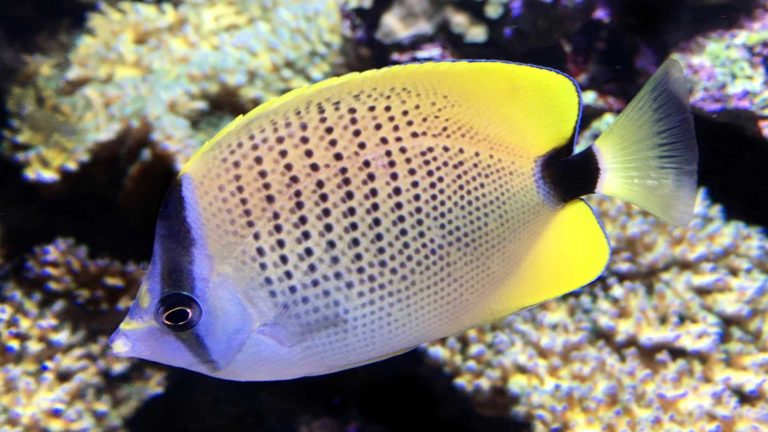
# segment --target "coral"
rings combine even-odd
[[[5,430],[79,431],[86,430],[118,430],[125,419],[146,399],[161,392],[164,387],[164,373],[153,367],[140,366],[132,361],[111,355],[104,336],[92,338],[71,324],[60,320],[66,308],[66,301],[59,300],[48,306],[41,305],[44,301],[40,293],[27,293],[25,288],[4,282],[0,288],[0,330],[3,348],[0,352],[0,422]]]
[[[428,36],[432,34],[443,18],[438,5],[429,0],[396,0],[386,12],[381,16],[375,36],[382,43],[389,44],[406,41],[419,36]]]
[[[381,18],[375,37],[385,44],[402,43],[419,36],[430,36],[442,25],[447,25],[451,32],[462,37],[465,43],[483,43],[494,37],[502,40],[507,48],[521,51],[536,46],[544,46],[554,43],[561,37],[574,31],[590,18],[605,19],[598,16],[601,9],[595,6],[593,1],[585,0],[574,0],[554,2],[543,0],[482,0],[482,13],[474,13],[461,1],[415,0],[396,0]]]
[[[486,23],[476,17],[469,12],[452,5],[447,5],[443,10],[445,19],[452,33],[462,36],[464,43],[483,43],[487,41],[489,36],[489,29]],[[490,0],[487,4],[493,4]]]
[[[601,197],[589,200],[601,215],[614,251],[604,276],[592,285],[495,323],[424,347],[429,355],[455,377],[455,385],[473,394],[480,407],[500,406],[515,416],[532,421],[536,430],[657,430],[661,429],[752,431],[768,429],[768,307],[768,240],[760,230],[736,221],[726,221],[721,206],[711,204],[703,191],[689,227],[671,227],[632,205]]]
[[[594,142],[613,122],[618,115],[609,111],[602,114],[591,122],[588,128],[580,132],[580,138],[575,148],[575,152],[580,152],[591,146]],[[603,105],[599,102],[595,105],[587,105],[585,102],[585,106],[601,108]]]
[[[82,144],[98,139],[95,134],[82,127],[82,123],[88,123],[92,117],[91,108],[87,100],[65,95],[60,95],[57,90],[63,79],[62,63],[60,59],[35,56],[28,59],[27,66],[18,79],[19,83],[30,83],[25,85],[16,85],[11,88],[6,107],[12,116],[9,125],[10,129],[4,133],[12,144],[3,147],[4,153],[11,153],[14,158],[25,166],[24,175],[27,179],[39,182],[48,182],[57,180],[62,173],[75,170],[90,157],[90,149]]]
[[[358,9],[368,9],[372,8],[374,4],[374,0],[341,0],[340,3],[342,7],[349,10]]]
[[[614,97],[600,93],[594,90],[582,90],[581,94],[582,100],[582,105],[585,107],[601,110],[613,111],[616,112],[620,111],[625,107],[625,103]]]
[[[71,241],[59,240],[49,246],[38,248],[30,259],[29,271],[34,268],[38,271],[31,284],[22,280],[0,281],[0,398],[0,422],[5,430],[79,431],[88,430],[120,430],[126,418],[148,398],[164,391],[165,373],[156,367],[113,356],[108,347],[106,334],[71,320],[72,306],[64,294],[72,287],[77,298],[79,279],[77,268],[90,278],[107,281],[121,273],[125,287],[135,285],[139,280],[127,280],[139,276],[129,264],[125,270],[118,269],[118,263],[104,261],[86,262],[84,249],[73,245]],[[58,292],[51,299],[51,293],[37,288],[37,283],[54,288]],[[92,310],[88,314],[102,315],[102,311]]]
[[[453,33],[461,35],[466,43],[482,43],[488,39],[488,28],[486,24],[467,11],[459,8],[451,2],[446,2],[431,0],[396,0],[381,17],[375,36],[380,41],[386,44],[403,43],[417,37],[431,36],[441,24],[447,23]],[[491,0],[487,4],[495,4],[501,7],[501,3]]]
[[[300,1],[276,2],[269,0],[230,0],[219,2],[185,0],[177,6],[170,3],[151,4],[135,2],[101,3],[100,11],[89,14],[85,33],[77,39],[64,72],[51,72],[37,80],[32,88],[19,84],[9,110],[13,119],[11,135],[15,144],[27,150],[18,153],[17,158],[27,165],[26,176],[35,181],[56,182],[63,171],[76,170],[100,144],[118,139],[125,130],[147,130],[151,152],[142,152],[139,161],[159,155],[170,157],[178,169],[200,145],[236,114],[291,89],[329,76],[341,42],[341,26],[338,7],[333,1],[307,2]],[[46,135],[32,135],[37,117],[46,122]],[[34,99],[37,87],[45,89]],[[53,79],[63,75],[62,83]]]
[[[715,113],[728,109],[740,109],[752,111],[757,115],[760,128],[764,137],[768,138],[768,84],[765,66],[768,51],[768,4],[761,2],[762,6],[750,18],[745,20],[736,28],[728,30],[718,30],[698,37],[678,49],[673,56],[684,64],[687,74],[692,77],[692,104],[705,111]]]
[[[98,259],[90,259],[86,246],[78,245],[71,238],[59,238],[48,244],[36,247],[26,261],[24,267],[25,285],[42,288],[46,293],[48,298],[57,297],[66,297],[78,305],[92,312],[127,311],[138,289],[144,270],[134,263],[122,263],[104,258]]]
[[[451,52],[449,47],[439,43],[425,43],[413,49],[394,50],[390,55],[390,59],[396,63],[422,62],[425,61],[440,61],[456,59],[455,53]]]

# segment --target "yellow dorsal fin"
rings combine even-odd
[[[477,126],[537,155],[543,154],[566,143],[573,133],[580,116],[580,98],[578,88],[574,81],[565,74],[546,68],[516,63],[489,61],[448,61],[408,64],[361,72],[354,72],[296,89],[260,105],[244,115],[239,116],[220,131],[201,148],[189,163],[211,148],[227,134],[269,110],[283,106],[290,107],[306,101],[306,97],[331,97],[351,94],[370,87],[393,88],[413,82],[426,83],[445,97],[459,99],[467,113],[479,122]],[[190,169],[188,163],[182,171]],[[423,103],[428,104],[430,100],[425,99]]]
[[[558,212],[544,229],[522,261],[517,270],[498,293],[491,297],[485,308],[474,315],[479,318],[479,322],[487,322],[501,318],[511,313],[540,303],[559,296],[590,283],[601,275],[608,261],[610,249],[606,235],[589,205],[580,199],[571,202]]]

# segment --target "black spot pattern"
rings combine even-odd
[[[314,355],[329,363],[358,358],[361,353],[379,355],[476,324],[479,303],[490,296],[493,288],[500,287],[518,261],[536,228],[553,210],[543,203],[536,190],[535,157],[514,147],[514,136],[501,137],[486,128],[481,114],[446,90],[441,91],[427,82],[399,82],[395,85],[380,79],[372,85],[348,85],[342,93],[329,88],[292,99],[238,126],[204,155],[194,173],[212,258],[242,274],[247,299],[273,315],[262,317],[309,339]]]

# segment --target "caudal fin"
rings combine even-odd
[[[620,198],[636,204],[668,222],[680,225],[687,224],[691,217],[696,196],[698,152],[693,123],[688,101],[688,92],[680,63],[670,59],[661,66],[609,128],[594,142],[601,170],[596,192]]]

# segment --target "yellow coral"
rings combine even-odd
[[[152,366],[145,366],[128,359],[118,358],[110,354],[105,335],[93,336],[88,330],[65,321],[71,310],[64,299],[52,301],[40,290],[14,282],[0,281],[0,401],[0,422],[3,430],[79,431],[88,430],[117,430],[122,428],[124,420],[146,399],[161,392],[164,387],[165,373]]]
[[[768,240],[759,229],[724,219],[721,206],[712,205],[702,193],[692,223],[686,228],[672,228],[633,206],[602,197],[591,200],[600,213],[614,249],[606,275],[596,283],[567,296],[514,315],[501,322],[426,346],[427,353],[455,377],[455,385],[473,394],[481,406],[506,405],[512,414],[532,421],[536,430],[668,430],[672,429],[740,431],[768,429],[768,328]]]
[[[10,147],[5,148],[5,153],[12,153],[15,159],[25,165],[24,176],[32,181],[47,182],[59,178],[61,172],[73,171],[90,158],[89,152],[82,147],[82,141],[95,139],[80,127],[80,121],[88,118],[90,110],[87,101],[58,94],[57,89],[62,79],[60,60],[36,56],[29,58],[27,66],[20,76],[20,82],[30,81],[30,85],[17,85],[12,87],[8,96],[7,109],[13,116],[10,124],[11,130],[6,133],[11,142]]]
[[[64,298],[53,299],[37,286],[17,281],[0,280],[0,424],[3,431],[57,431],[122,430],[124,420],[148,398],[163,391],[166,374],[154,366],[143,366],[131,360],[112,356],[105,335],[93,335],[96,331],[67,322],[72,309]],[[127,275],[120,279],[129,286],[138,282],[141,275],[133,272],[130,264],[121,270],[119,263],[102,260],[88,262],[85,256],[87,251],[68,240],[62,240],[45,247],[39,247],[31,260],[36,263],[28,268],[39,272],[33,280],[47,286],[46,281],[63,291],[75,289],[76,284],[61,287],[63,273],[69,272],[71,277],[82,271],[81,279],[94,279],[111,280],[120,273]],[[105,316],[94,311],[95,315]]]
[[[91,311],[105,312],[114,310],[125,311],[130,305],[137,292],[144,270],[134,263],[122,263],[106,259],[90,259],[87,247],[75,243],[71,238],[59,238],[48,244],[36,247],[25,263],[25,285],[43,289],[49,297],[64,296],[73,300],[77,304]]]
[[[220,2],[189,0],[178,5],[120,2],[115,6],[103,5],[101,13],[90,14],[86,31],[70,56],[71,65],[65,76],[69,82],[88,83],[80,90],[106,118],[101,124],[120,119],[136,124],[142,121],[149,123],[152,139],[160,150],[173,156],[178,169],[203,142],[195,129],[214,104],[224,104],[241,111],[289,90],[329,76],[341,42],[341,23],[336,4],[331,1],[310,2],[293,1],[276,4],[268,0],[231,0]],[[202,135],[207,138],[216,130],[205,130]]]
[[[148,130],[152,155],[166,155],[179,168],[223,121],[263,101],[330,75],[341,44],[341,20],[338,7],[332,0],[315,1],[229,0],[218,2],[186,0],[177,5],[169,3],[154,4],[135,2],[101,3],[100,11],[89,14],[85,32],[76,42],[65,69],[52,67],[38,69],[34,86],[17,85],[10,98],[9,111],[13,119],[11,136],[16,144],[11,150],[24,165],[28,179],[45,182],[58,182],[62,172],[76,170],[100,144],[120,139],[125,130]]]

